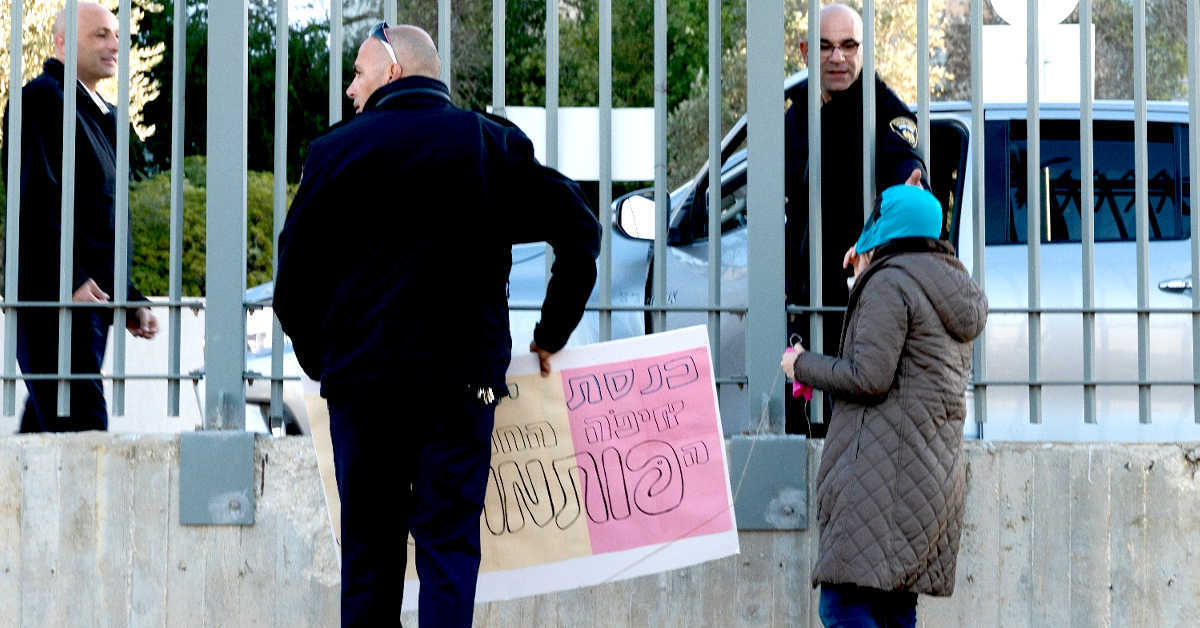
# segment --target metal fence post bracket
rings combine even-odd
[[[807,438],[795,435],[761,435],[757,436],[733,436],[726,441],[736,517],[739,530],[803,530],[808,528],[808,515]]]
[[[184,432],[180,436],[179,465],[180,525],[253,525],[255,508],[254,493],[254,433],[242,431],[210,431]]]

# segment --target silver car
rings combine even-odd
[[[986,333],[986,380],[1011,384],[988,386],[986,422],[967,421],[965,436],[1023,440],[1175,441],[1200,439],[1200,425],[1194,423],[1190,385],[1154,385],[1151,389],[1152,423],[1143,425],[1138,420],[1138,325],[1136,311],[1095,315],[1095,379],[1122,384],[1096,386],[1096,424],[1085,424],[1083,387],[1077,384],[1042,385],[1042,423],[1031,425],[1027,387],[1029,372],[1028,314],[1002,311],[1028,306],[1026,223],[1025,109],[1023,104],[985,107],[986,237],[986,288],[992,311]],[[1094,106],[1093,147],[1095,194],[1095,307],[1135,309],[1137,305],[1134,187],[1133,106],[1128,102],[1099,102]],[[1185,103],[1151,103],[1148,110],[1150,308],[1191,308],[1191,285],[1187,111]],[[1040,293],[1042,308],[1080,308],[1082,304],[1079,105],[1041,105],[1041,195],[1042,212]],[[967,267],[972,266],[974,238],[970,109],[967,103],[936,103],[931,112],[930,165],[934,191],[953,215],[951,239]],[[707,168],[672,193],[666,264],[667,304],[706,305],[709,239],[702,229],[688,230],[687,225],[707,225]],[[746,121],[744,116],[725,137],[722,148],[722,305],[747,305]],[[653,203],[644,189],[614,201],[612,298],[615,304],[644,304],[652,284]],[[1080,312],[1041,315],[1039,382],[1079,382],[1083,377],[1083,330]],[[1190,313],[1152,313],[1149,317],[1149,376],[1155,380],[1191,381],[1193,345]],[[542,243],[515,246],[510,301],[523,304],[539,303],[544,292],[545,257]],[[722,314],[720,377],[736,378],[745,374],[745,317]],[[726,432],[737,433],[753,429],[744,387],[731,384],[721,386],[721,409]],[[645,333],[649,316],[618,311],[612,315],[612,334],[617,338]],[[513,311],[514,349],[523,350],[538,314],[532,310]],[[573,345],[598,340],[599,314],[590,310],[572,338]],[[667,313],[667,328],[707,323],[707,313]],[[789,78],[785,88],[803,79],[803,73]]]

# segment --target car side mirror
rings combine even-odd
[[[656,206],[649,190],[644,190],[631,193],[619,199],[616,203],[616,221],[618,226],[624,234],[633,239],[650,240],[655,239],[655,214]]]

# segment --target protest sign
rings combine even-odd
[[[550,377],[541,377],[533,354],[515,354],[508,376],[510,395],[497,408],[492,447],[491,472],[481,521],[482,561],[477,597],[478,603],[593,585],[688,566],[739,552],[724,444],[705,327],[691,328],[568,349],[554,355]],[[410,549],[404,601],[405,610],[417,607],[418,587]]]

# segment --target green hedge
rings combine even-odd
[[[137,287],[146,295],[167,295],[169,290],[170,220],[170,173],[165,172],[130,185],[130,224],[133,253],[132,279]],[[205,291],[205,236],[206,164],[203,156],[185,158],[182,261],[182,283],[184,296],[202,296]],[[248,172],[246,264],[248,287],[272,280],[271,262],[274,247],[273,236],[273,209],[274,177],[270,172]],[[0,227],[5,222],[5,192],[0,185]],[[287,186],[288,204],[294,195],[297,185]],[[0,238],[0,265],[3,264],[3,238]]]

